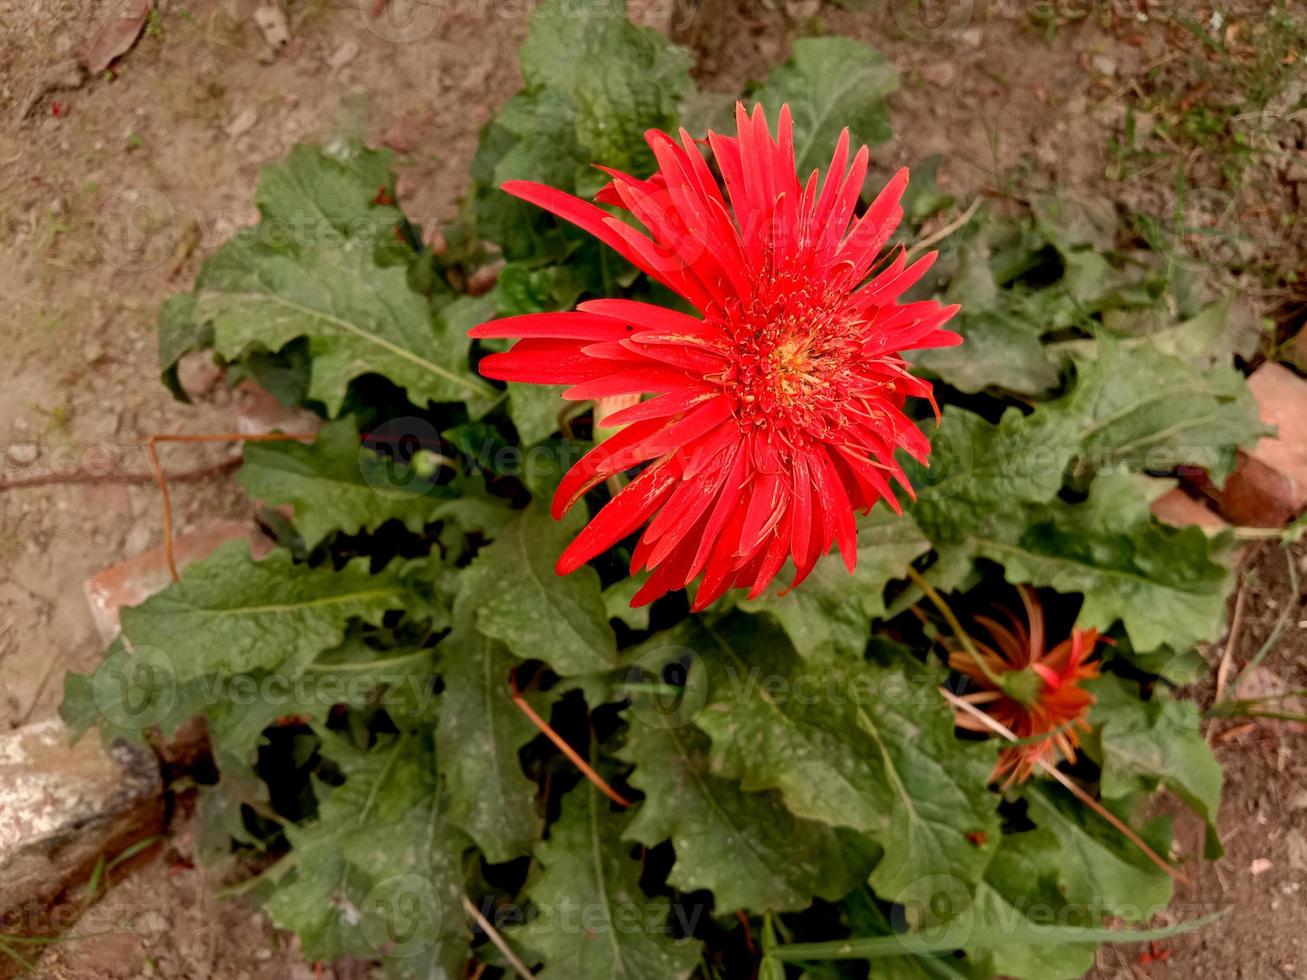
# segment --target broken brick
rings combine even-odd
[[[119,612],[122,607],[138,605],[170,585],[171,577],[163,546],[157,546],[105,569],[86,582],[85,591],[92,615],[102,640],[107,644],[119,633]],[[256,526],[244,521],[225,521],[215,523],[189,534],[177,536],[174,540],[174,557],[179,568],[208,555],[223,543],[243,537],[250,538],[256,557],[267,551],[267,542]]]
[[[1276,435],[1263,437],[1250,451],[1240,453],[1237,466],[1221,493],[1221,510],[1226,517],[1237,524],[1264,527],[1278,527],[1293,519],[1307,507],[1307,382],[1282,365],[1268,361],[1249,378],[1249,387],[1257,403],[1261,420],[1278,430]]]
[[[1229,527],[1225,520],[1181,489],[1176,487],[1154,500],[1150,506],[1151,513],[1162,523],[1176,527],[1197,526],[1204,528],[1218,529]]]

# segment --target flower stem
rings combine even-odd
[[[907,568],[908,576],[932,603],[943,617],[953,634],[989,681],[998,689],[1002,690],[1000,677],[979,653],[971,639],[947,603],[933,586],[914,568],[909,564]]]

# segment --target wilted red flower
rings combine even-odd
[[[647,181],[602,167],[613,178],[596,200],[630,212],[649,234],[593,204],[541,184],[512,180],[503,189],[585,230],[698,309],[700,317],[640,302],[612,298],[582,302],[576,311],[516,316],[480,325],[473,337],[523,337],[510,352],[491,355],[480,363],[484,375],[506,381],[569,385],[564,397],[583,401],[633,393],[657,395],[607,417],[604,425],[620,429],[575,465],[561,482],[552,505],[558,518],[595,485],[638,464],[650,464],[606,505],[560,556],[556,571],[566,575],[648,522],[634,552],[631,571],[652,570],[632,604],[641,605],[704,575],[693,606],[702,609],[732,587],[747,587],[757,596],[791,558],[800,582],[836,541],[850,572],[856,562],[855,512],[865,512],[880,498],[899,511],[889,479],[912,491],[893,454],[898,447],[924,462],[930,443],[902,411],[907,396],[931,397],[929,384],[911,375],[900,351],[960,343],[960,337],[940,328],[957,310],[931,301],[899,305],[896,300],[931,267],[933,252],[908,266],[902,250],[873,280],[862,283],[903,215],[898,202],[908,182],[907,170],[900,170],[860,218],[853,217],[869,164],[865,146],[849,160],[849,133],[842,133],[824,182],[815,170],[803,185],[797,178],[790,111],[782,107],[775,141],[759,106],[751,117],[737,105],[738,138],[710,132],[706,141],[726,191],[689,135],[645,134],[660,168]]]
[[[1003,749],[990,780],[1008,776],[1004,786],[1027,780],[1043,760],[1055,761],[1058,754],[1073,762],[1079,742],[1079,730],[1090,730],[1085,716],[1095,697],[1078,685],[1099,675],[1097,662],[1090,659],[1099,640],[1098,630],[1073,628],[1070,637],[1046,651],[1044,614],[1036,595],[1027,586],[1017,586],[1027,614],[1028,627],[1009,609],[1000,610],[1011,624],[1011,629],[987,617],[975,617],[990,635],[997,649],[977,640],[973,643],[986,665],[982,668],[967,651],[951,651],[948,665],[974,681],[982,690],[961,696],[1012,731],[1022,742]],[[960,709],[955,719],[959,727],[988,733],[989,729],[975,717]]]

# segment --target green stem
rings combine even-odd
[[[1001,679],[978,652],[973,642],[949,606],[935,588],[910,563],[907,567],[908,576],[926,596],[941,614],[955,637],[962,645],[966,653],[970,656],[987,679],[997,688],[1002,689]]]
[[[767,953],[771,958],[783,961],[868,960],[895,957],[951,953],[964,947],[969,950],[998,948],[1015,945],[1041,947],[1061,945],[1067,943],[1134,943],[1161,940],[1205,927],[1228,913],[1227,909],[1194,921],[1164,928],[1141,930],[1125,930],[1097,927],[1079,927],[1067,925],[1043,925],[1028,921],[1000,927],[978,925],[961,918],[936,930],[940,934],[933,937],[923,933],[913,933],[777,946]]]
[[[1207,718],[1221,718],[1244,717],[1250,716],[1257,710],[1257,706],[1265,703],[1282,701],[1292,698],[1299,698],[1307,695],[1307,689],[1295,689],[1255,698],[1231,700],[1223,700],[1211,706],[1204,714]]]

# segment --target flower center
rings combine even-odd
[[[842,301],[843,297],[823,297],[815,303],[806,288],[796,288],[769,298],[754,298],[748,305],[728,312],[726,319],[734,339],[733,363],[721,378],[724,391],[738,402],[737,419],[742,427],[776,427],[789,430],[789,434],[824,439],[845,425],[844,406],[864,388],[856,371],[859,347],[858,322]]]

